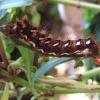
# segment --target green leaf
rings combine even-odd
[[[1,100],[8,100],[9,98],[9,92],[8,83],[6,83],[5,88],[3,94],[1,98]]]
[[[26,66],[29,66],[27,67],[32,66],[33,66],[33,64],[34,52],[24,47],[20,46],[18,48],[25,62]]]
[[[13,41],[11,41],[0,32],[0,37],[2,41],[6,55],[7,55],[7,59],[10,59],[11,58],[11,54],[15,47],[15,44],[11,42]]]
[[[32,5],[32,0],[0,0],[0,9],[5,9],[13,7],[19,7]]]
[[[24,69],[25,69],[25,74],[26,74],[28,81],[30,85],[31,86],[32,83],[32,67],[33,67],[34,52],[30,50],[29,49],[21,46],[18,46],[18,48],[20,52],[25,63],[25,68]],[[32,88],[32,87],[31,88]]]
[[[61,58],[55,58],[49,61],[41,66],[40,67],[35,73],[33,77],[33,81],[36,81],[38,79],[47,72],[56,66],[60,64],[68,61],[72,59],[71,58],[63,57]]]
[[[17,60],[10,63],[9,66],[16,68],[20,68],[20,69],[24,70],[25,66],[24,68],[25,64],[25,63],[22,57],[19,57]]]

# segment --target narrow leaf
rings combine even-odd
[[[26,65],[28,66],[32,66],[33,64],[34,52],[24,47],[20,46],[18,48],[24,60]]]
[[[67,57],[63,57],[61,58],[56,58],[49,61],[41,66],[40,67],[35,73],[33,77],[33,81],[36,81],[38,79],[47,72],[56,66],[60,64],[68,61],[72,59]]]

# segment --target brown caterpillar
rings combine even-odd
[[[12,36],[17,38],[21,38],[27,41],[31,44],[32,44],[33,49],[34,49],[39,52],[40,52],[45,55],[62,56],[71,56],[76,55],[74,56],[80,55],[84,55],[84,53],[80,52],[85,50],[86,50],[86,49],[93,54],[97,54],[98,52],[98,47],[94,41],[90,38],[86,39],[70,40],[64,41],[58,40],[54,40],[50,38],[45,34],[44,35],[41,31],[40,32],[38,27],[35,27],[26,20],[24,19],[22,20],[18,20],[15,22],[8,25],[4,25],[2,26],[2,30],[5,34],[12,35]]]

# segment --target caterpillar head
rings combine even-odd
[[[18,36],[28,27],[29,27],[29,24],[27,20],[21,20],[17,19],[15,22],[7,24],[3,24],[0,28],[0,29],[5,35],[9,35]]]
[[[1,31],[5,34],[7,35],[10,31],[10,29],[9,25],[5,24],[4,23],[1,27],[0,25],[0,31]]]

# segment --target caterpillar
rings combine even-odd
[[[32,46],[33,50],[37,51],[45,55],[62,56],[71,56],[84,55],[84,52],[81,52],[87,50],[93,54],[97,54],[98,52],[98,47],[95,42],[95,41],[90,38],[86,39],[70,40],[64,41],[58,40],[54,40],[47,35],[48,34],[43,34],[39,28],[32,25],[28,20],[24,19],[22,20],[18,20],[9,24],[2,25],[1,31],[5,33],[6,34],[12,35],[15,38],[19,38],[24,39],[24,40],[29,42]]]

